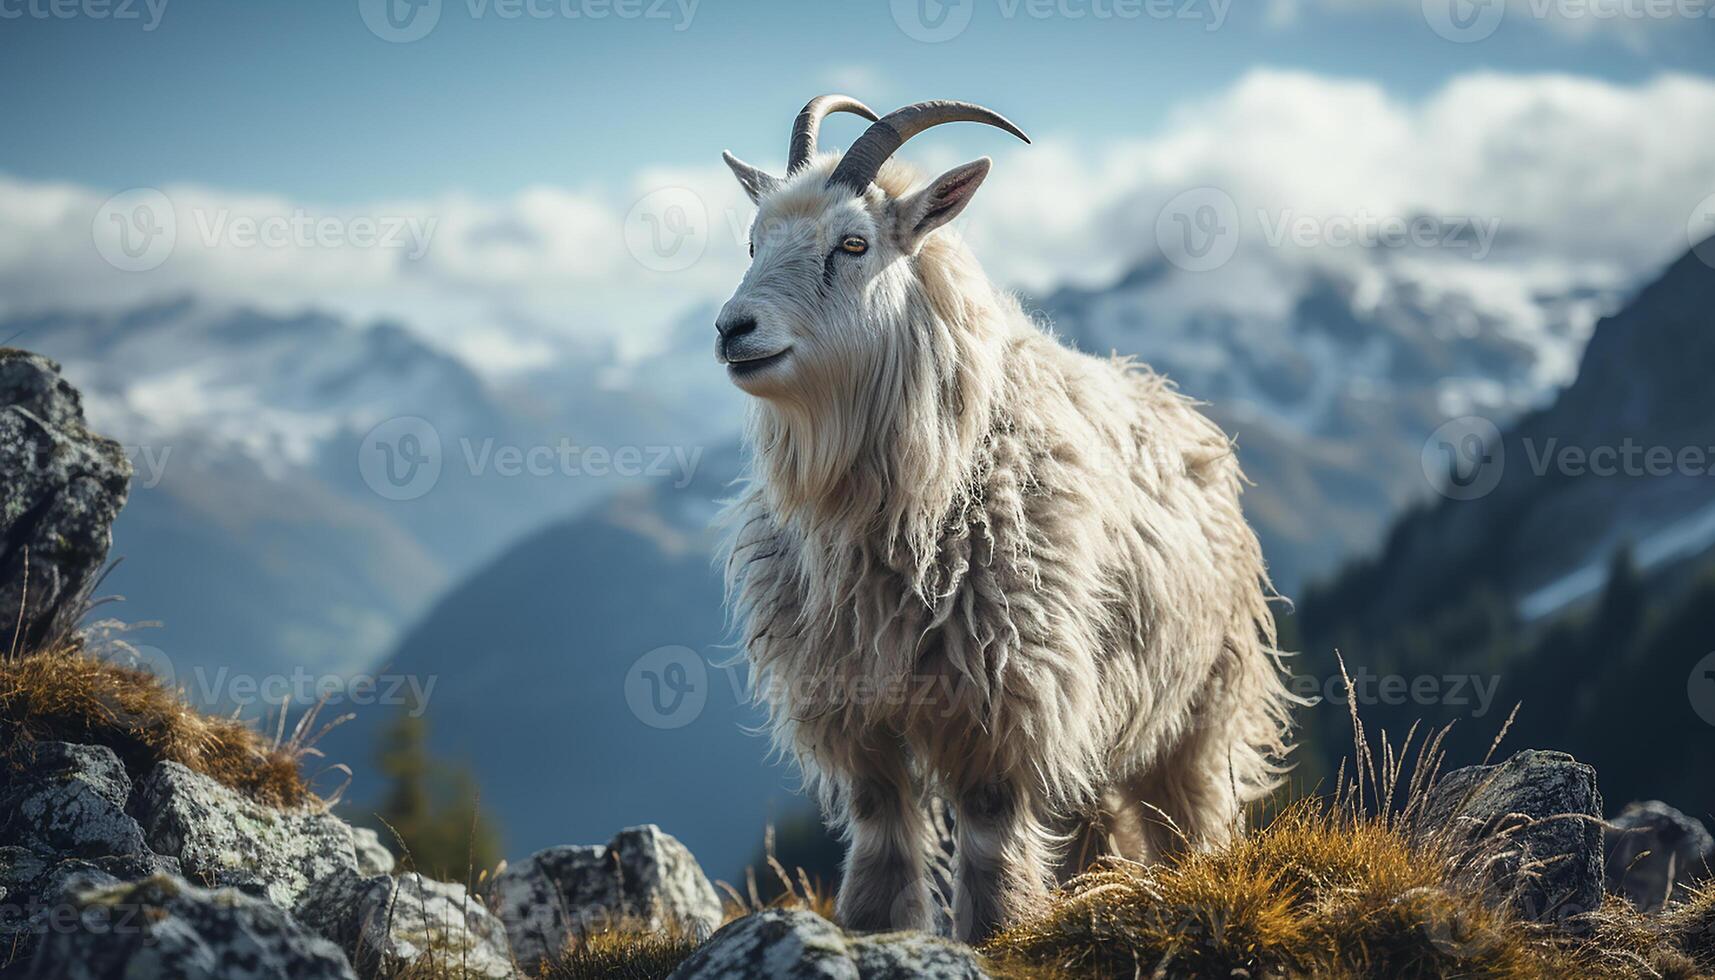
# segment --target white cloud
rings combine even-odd
[[[480,200],[461,194],[333,208],[278,197],[181,184],[112,194],[92,188],[0,178],[0,312],[129,305],[182,293],[282,310],[322,307],[365,318],[387,315],[401,318],[447,348],[472,355],[483,366],[502,371],[529,361],[554,339],[596,336],[615,340],[621,350],[643,350],[660,341],[672,315],[734,283],[743,269],[742,231],[747,200],[717,161],[705,169],[643,171],[624,189],[528,187],[502,200]],[[653,216],[633,210],[638,202],[661,188],[677,188],[683,206],[659,242],[661,255],[639,228]],[[677,269],[673,257],[693,255],[697,260]]]
[[[1688,247],[1684,228],[1698,202],[1715,189],[1715,142],[1694,138],[1691,122],[1715,111],[1715,82],[1671,75],[1634,88],[1562,75],[1511,76],[1483,73],[1459,77],[1421,103],[1403,103],[1369,82],[1332,80],[1304,73],[1258,70],[1206,101],[1180,107],[1155,136],[1079,150],[1052,136],[1002,158],[965,227],[993,274],[1038,289],[1068,278],[1101,280],[1156,254],[1155,223],[1169,199],[1191,188],[1213,186],[1233,198],[1242,221],[1241,257],[1266,245],[1263,225],[1287,215],[1324,223],[1341,218],[1431,216],[1498,223],[1502,244],[1485,265],[1530,260],[1630,277],[1642,275]],[[1340,262],[1337,249],[1267,248],[1272,261]]]
[[[1691,211],[1715,189],[1715,142],[1698,138],[1697,121],[1715,117],[1715,82],[1670,74],[1634,87],[1563,75],[1466,74],[1419,102],[1401,102],[1373,83],[1259,69],[1206,100],[1179,106],[1156,133],[1094,142],[1066,133],[1045,133],[1035,146],[1001,149],[993,175],[960,224],[996,280],[1038,291],[1066,281],[1098,282],[1160,255],[1155,226],[1165,203],[1187,189],[1211,185],[1232,197],[1244,236],[1234,261],[1219,272],[1191,278],[1184,296],[1266,304],[1287,301],[1282,275],[1308,264],[1362,263],[1362,249],[1267,244],[1268,226],[1288,217],[1325,226],[1344,219],[1426,216],[1498,223],[1500,240],[1486,261],[1459,266],[1472,288],[1495,289],[1498,282],[1632,281],[1684,250]],[[704,168],[645,168],[624,187],[529,187],[501,200],[459,194],[331,209],[280,197],[188,185],[162,186],[178,234],[170,254],[148,271],[125,271],[104,260],[98,242],[125,266],[113,213],[101,210],[111,190],[0,177],[0,310],[128,305],[149,298],[186,293],[283,309],[321,306],[359,317],[395,316],[493,371],[537,363],[566,338],[598,339],[633,359],[666,343],[676,316],[724,298],[742,273],[750,207],[723,166]],[[927,136],[906,151],[932,170],[959,162]],[[394,221],[400,232],[392,245],[367,242],[365,220],[378,231]]]

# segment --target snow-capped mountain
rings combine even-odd
[[[1150,364],[1195,398],[1234,436],[1248,475],[1247,507],[1262,536],[1277,586],[1289,594],[1351,555],[1369,549],[1394,513],[1433,490],[1418,465],[1424,439],[1449,418],[1477,414],[1503,425],[1569,382],[1595,319],[1619,303],[1620,290],[1563,283],[1532,287],[1529,269],[1515,269],[1511,280],[1452,261],[1410,262],[1380,252],[1363,262],[1295,269],[1247,267],[1218,280],[1158,262],[1138,266],[1108,288],[1059,290],[1039,302],[1042,315],[1064,339],[1089,352],[1130,354]]]
[[[434,596],[526,533],[638,481],[684,482],[716,435],[737,428],[738,399],[716,370],[702,389],[687,376],[666,387],[652,382],[687,374],[670,362],[628,368],[605,350],[567,347],[540,369],[504,379],[485,378],[396,323],[354,324],[315,311],[286,316],[183,299],[115,314],[59,313],[17,317],[0,324],[0,338],[54,357],[85,394],[90,423],[128,446],[136,471],[131,498],[116,527],[115,555],[124,559],[105,589],[128,599],[119,616],[162,625],[133,639],[158,648],[182,675],[198,667],[268,673],[295,668],[344,673],[375,663]]]
[[[127,557],[109,587],[129,599],[124,618],[165,624],[146,638],[179,664],[348,671],[380,660],[433,597],[524,536],[637,482],[685,485],[706,450],[736,437],[745,403],[709,358],[711,307],[694,307],[653,351],[567,341],[536,367],[503,377],[484,376],[399,323],[360,325],[314,311],[285,316],[185,299],[114,314],[49,313],[0,322],[0,337],[55,357],[86,394],[91,421],[132,448],[137,474],[132,503],[119,520],[117,554]],[[1246,499],[1280,587],[1289,594],[1374,543],[1388,519],[1431,490],[1418,460],[1425,438],[1448,417],[1476,412],[1503,424],[1568,382],[1594,318],[1617,302],[1617,291],[1534,277],[1524,262],[1495,268],[1385,253],[1294,269],[1240,262],[1219,274],[1197,274],[1159,263],[1142,265],[1105,288],[1063,288],[1035,304],[1050,328],[1087,351],[1136,355],[1170,376],[1233,433],[1254,486]]]

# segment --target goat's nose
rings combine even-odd
[[[757,323],[754,317],[745,317],[729,320],[719,320],[716,324],[717,331],[723,340],[730,339],[748,334],[756,329]]]

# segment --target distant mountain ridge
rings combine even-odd
[[[1615,548],[1679,528],[1685,533],[1684,545],[1695,554],[1708,510],[1715,500],[1715,386],[1709,385],[1708,368],[1715,363],[1715,270],[1688,251],[1614,315],[1601,321],[1584,353],[1577,378],[1550,405],[1524,415],[1507,428],[1487,467],[1494,489],[1468,500],[1444,499],[1406,514],[1393,528],[1381,556],[1361,562],[1324,591],[1362,597],[1367,620],[1377,625],[1430,612],[1441,598],[1472,582],[1482,582],[1518,602],[1590,564],[1604,565]],[[1592,453],[1598,467],[1610,451],[1614,456],[1611,476],[1592,471]],[[1687,452],[1704,460],[1695,471],[1680,468]],[[1651,449],[1667,464],[1653,471],[1646,456]],[[1446,588],[1425,591],[1418,586],[1425,582],[1450,582]],[[1627,446],[1635,446],[1633,471],[1627,472]],[[1685,550],[1663,549],[1663,557],[1686,557]],[[1538,604],[1535,614],[1553,611]]]
[[[628,481],[611,467],[566,472],[560,447],[671,449],[685,459],[703,450],[695,416],[719,417],[661,405],[681,393],[607,383],[608,363],[571,357],[502,388],[395,322],[359,325],[316,311],[282,315],[183,298],[118,313],[43,313],[0,321],[0,333],[58,360],[85,395],[91,419],[126,445],[138,470],[131,501],[117,522],[114,555],[124,559],[104,588],[127,599],[118,616],[162,625],[135,635],[184,675],[198,667],[265,675],[297,669],[344,674],[368,666],[384,655],[437,594],[523,535],[617,491]],[[397,495],[359,464],[404,438],[418,439],[438,469],[432,480]],[[536,460],[537,468],[507,467],[508,461]]]
[[[1287,594],[1377,544],[1388,519],[1431,491],[1416,463],[1422,440],[1446,419],[1477,411],[1503,423],[1548,398],[1567,381],[1595,318],[1619,302],[1613,291],[1583,287],[1531,294],[1527,310],[1463,287],[1442,265],[1425,268],[1377,258],[1358,267],[1333,265],[1271,277],[1267,287],[1288,290],[1277,303],[1259,304],[1211,290],[1209,280],[1160,262],[1139,265],[1108,288],[1056,290],[1038,305],[1058,335],[1087,352],[1135,355],[1176,382],[1233,436],[1253,487],[1246,491],[1247,512],[1260,533],[1276,582]]]
[[[1435,447],[1454,464],[1443,486],[1448,496],[1401,515],[1377,553],[1353,562],[1328,581],[1311,588],[1284,624],[1289,646],[1304,652],[1295,669],[1337,694],[1342,668],[1370,677],[1401,677],[1407,685],[1458,677],[1492,685],[1496,715],[1474,716],[1471,701],[1436,697],[1361,701],[1365,727],[1399,733],[1420,720],[1430,729],[1456,724],[1445,746],[1454,760],[1480,756],[1515,703],[1521,706],[1509,745],[1553,744],[1597,765],[1618,802],[1649,792],[1698,814],[1715,813],[1715,798],[1703,771],[1683,762],[1715,752],[1715,731],[1708,723],[1715,690],[1703,675],[1715,641],[1715,390],[1707,375],[1715,360],[1715,268],[1687,253],[1595,329],[1576,380],[1553,401],[1483,439],[1471,427]],[[1329,773],[1348,743],[1343,706],[1305,715],[1312,759]]]

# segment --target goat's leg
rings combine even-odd
[[[1114,856],[1140,861],[1147,853],[1147,839],[1137,806],[1129,801],[1122,790],[1110,788],[1102,794],[1100,803],[1066,821],[1060,833],[1068,842],[1056,869],[1056,879],[1062,883],[1092,868],[1105,857]]]
[[[957,854],[955,913],[957,938],[975,944],[1018,920],[1046,897],[1052,878],[1052,835],[1041,809],[1016,781],[1002,780],[975,785],[957,794],[956,846]]]
[[[1138,807],[1149,859],[1159,860],[1176,853],[1213,847],[1225,842],[1241,827],[1242,817],[1228,759],[1230,736],[1220,727],[1206,726],[1193,730],[1180,745],[1150,771],[1135,776],[1124,784],[1131,802]]]
[[[836,901],[836,919],[852,931],[930,930],[932,921],[928,875],[929,833],[926,816],[903,753],[896,755],[871,755],[846,784],[844,821],[851,835],[842,884]]]

